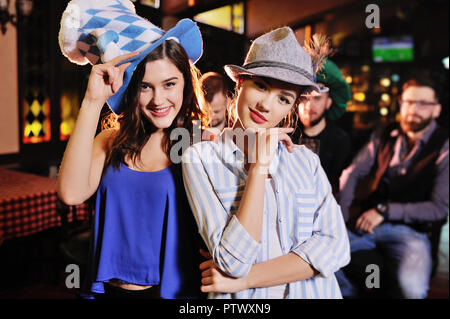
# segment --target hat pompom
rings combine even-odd
[[[83,56],[77,47],[77,43],[79,36],[79,29],[81,25],[81,12],[80,7],[76,4],[71,2],[68,5],[62,16],[61,22],[61,26],[58,38],[61,50],[64,56],[65,56],[72,62],[80,65],[84,65],[90,62],[85,56]]]

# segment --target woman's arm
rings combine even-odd
[[[313,277],[318,273],[310,264],[294,253],[291,252],[285,255],[254,265],[246,278],[247,286],[248,288],[257,287],[268,287],[308,279]]]
[[[102,107],[109,97],[113,95],[122,85],[124,71],[131,63],[126,63],[116,67],[120,62],[137,55],[134,53],[123,55],[104,64],[100,64],[93,66],[91,72],[86,93],[81,106],[74,130],[70,138],[63,158],[58,177],[58,194],[62,201],[69,205],[80,204],[86,200],[94,193],[98,186],[100,180],[106,154],[106,148],[107,142],[112,133],[111,131],[101,134],[94,140],[96,130]]]
[[[88,199],[95,191],[98,186],[106,154],[102,137],[96,138],[96,142],[93,142],[102,105],[96,105],[83,100],[74,130],[69,140],[61,165],[58,177],[58,194],[62,201],[69,205],[76,205],[81,203]]]
[[[309,263],[324,277],[332,275],[338,270],[346,265],[350,260],[350,246],[347,231],[341,210],[332,193],[330,184],[323,169],[320,164],[320,160],[317,155],[309,151],[308,154],[302,154],[300,150],[293,155],[299,160],[308,161],[313,175],[315,191],[315,205],[313,209],[313,222],[311,236],[291,249],[291,252],[295,253]]]
[[[289,151],[291,151],[293,144],[290,138],[287,134],[292,132],[293,128],[274,128],[272,129],[262,129],[258,130],[253,147],[257,149],[250,150],[249,153],[255,152],[256,156],[256,163],[251,163],[249,170],[244,193],[241,200],[236,216],[241,224],[256,241],[260,241],[263,222],[265,179],[268,175],[268,170],[276,151],[279,140],[286,143]]]
[[[249,170],[245,188],[236,216],[241,224],[253,238],[255,241],[259,242],[261,238],[263,219],[264,203],[265,181],[267,174],[263,172],[259,166],[252,165]]]
[[[308,279],[313,277],[319,273],[308,263],[296,254],[291,252],[285,255],[263,262],[253,265],[247,276],[240,278],[235,278],[227,275],[218,268],[211,259],[202,263],[199,268],[202,270],[202,284],[201,288],[202,292],[213,292],[232,293],[252,288],[258,288],[269,287]]]

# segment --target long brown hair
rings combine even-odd
[[[149,139],[151,134],[155,132],[156,128],[143,114],[139,106],[139,99],[142,80],[144,76],[146,64],[149,62],[167,58],[174,64],[183,75],[184,80],[183,101],[181,108],[170,126],[164,130],[163,148],[169,157],[170,148],[178,141],[169,138],[172,129],[182,127],[188,130],[192,140],[193,124],[193,120],[200,120],[204,124],[207,120],[207,114],[200,109],[197,96],[201,90],[198,84],[198,77],[199,73],[193,64],[191,64],[185,51],[175,40],[166,40],[159,46],[152,51],[136,68],[131,79],[122,101],[123,113],[116,118],[119,125],[119,130],[113,140],[110,148],[107,154],[105,167],[109,165],[115,168],[120,168],[121,163],[125,163],[125,158],[129,158],[136,164],[140,159],[141,150]]]

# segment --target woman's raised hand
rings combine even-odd
[[[289,152],[291,152],[294,145],[291,139],[288,134],[295,130],[292,128],[272,128],[268,129],[260,128],[255,130],[256,136],[256,142],[253,148],[252,152],[250,152],[249,161],[251,163],[255,163],[255,167],[262,169],[264,173],[267,173],[269,167],[274,157],[279,141],[282,141],[286,146]]]
[[[128,62],[117,66],[118,64],[139,54],[141,52],[135,51],[137,52],[128,53],[117,57],[106,63],[94,65],[91,71],[85,96],[85,99],[103,105],[107,100],[119,90],[123,82],[123,75],[126,69],[132,62]]]

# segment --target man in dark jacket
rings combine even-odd
[[[293,142],[297,144],[302,144],[308,147],[319,156],[321,163],[333,189],[333,194],[337,193],[339,189],[339,178],[349,159],[351,148],[351,143],[349,135],[342,129],[337,126],[334,121],[340,118],[345,112],[347,102],[351,99],[351,94],[349,86],[343,78],[339,69],[332,61],[328,60],[321,71],[317,75],[317,82],[324,88],[323,93],[318,93],[314,91],[309,94],[301,96],[298,110],[298,114],[300,121],[297,128],[292,137]]]
[[[388,282],[395,283],[392,297],[411,298],[426,298],[428,290],[430,275],[436,262],[440,230],[448,215],[449,209],[449,143],[447,130],[437,125],[435,119],[440,115],[441,107],[434,86],[430,81],[413,79],[404,84],[400,104],[400,124],[395,123],[374,132],[368,143],[358,154],[349,167],[344,170],[340,179],[339,203],[344,217],[350,227],[349,236],[352,254],[357,251],[376,249],[381,253],[390,278]],[[354,287],[343,288],[348,281],[342,274],[337,275],[343,295],[351,296]],[[357,186],[359,181],[364,181],[365,187]],[[360,191],[355,197],[355,190]],[[361,189],[367,190],[364,195]]]

